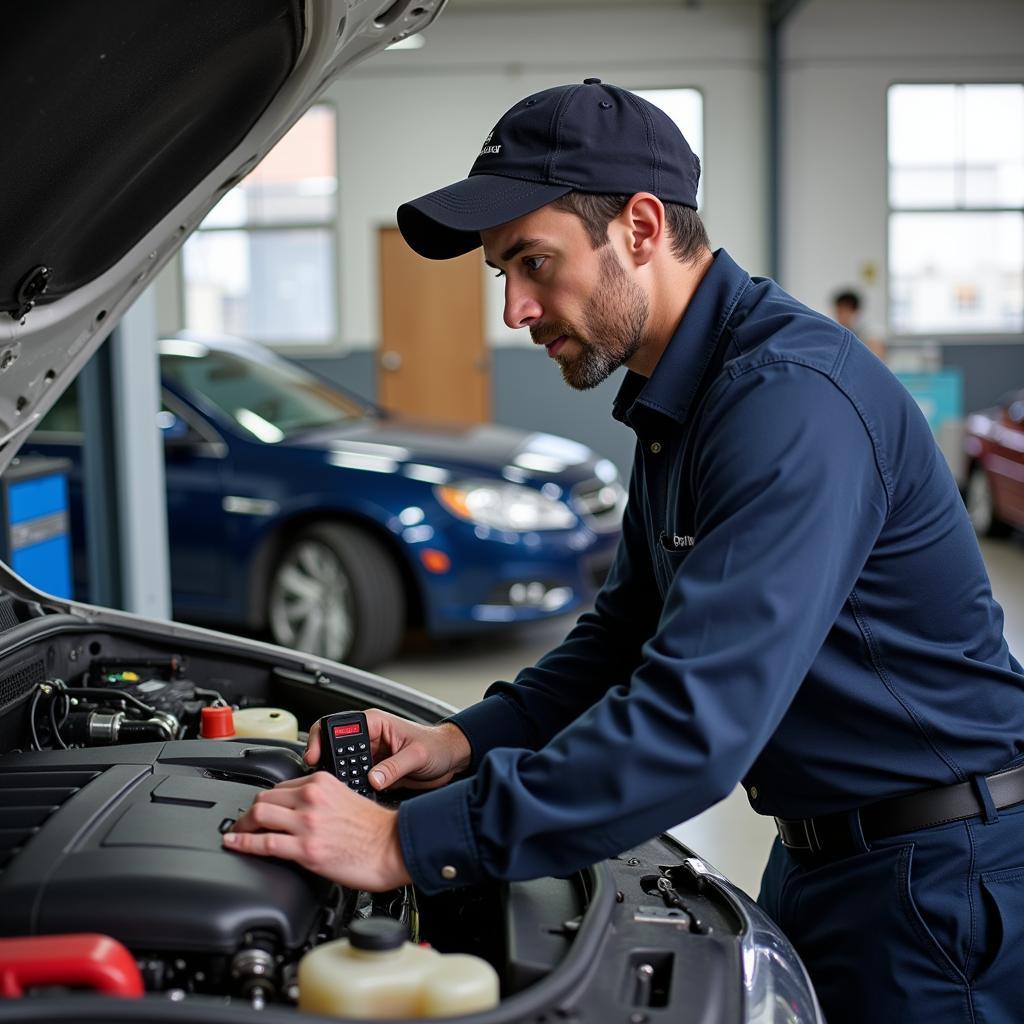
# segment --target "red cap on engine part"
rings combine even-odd
[[[114,996],[135,997],[144,995],[143,979],[134,958],[127,948],[111,937],[96,933],[9,938],[0,939],[0,993],[7,998],[20,998],[31,988],[41,986],[84,986]]]
[[[211,739],[219,739],[233,737],[235,733],[232,708],[228,706],[214,706],[202,708],[201,717],[200,733],[202,738]]]

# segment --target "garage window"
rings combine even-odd
[[[1024,330],[1024,84],[899,84],[888,90],[889,300],[889,326],[892,334],[953,333],[1018,333]]]
[[[333,107],[318,104],[305,114],[253,171],[215,206],[183,249],[184,319],[187,328],[206,333],[240,335],[281,348],[331,345],[338,337],[336,247],[337,187],[336,113]]]

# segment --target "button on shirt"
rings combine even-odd
[[[890,372],[848,331],[799,303],[769,279],[752,279],[719,249],[650,379],[627,373],[613,411],[638,437],[621,543],[606,584],[562,644],[512,681],[495,683],[482,701],[453,717],[471,744],[473,776],[404,802],[398,815],[402,850],[413,880],[428,893],[486,878],[515,879],[562,874],[629,848],[708,808],[744,779],[756,811],[791,818],[843,810],[894,794],[960,781],[1001,768],[1020,756],[1024,735],[1024,674],[1003,639],[1003,622],[955,483],[916,404]]]

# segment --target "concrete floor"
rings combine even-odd
[[[576,618],[570,616],[504,635],[496,635],[404,653],[399,659],[378,668],[376,672],[462,707],[478,699],[494,679],[512,679],[522,667],[531,663],[559,643]],[[761,871],[775,830],[771,820],[757,815],[749,808],[744,791],[738,787],[725,801],[672,830],[682,841],[753,896],[757,893]],[[1019,658],[1024,655],[1024,543],[1019,539],[988,542],[981,544],[997,601],[1003,605],[1006,619],[1005,633],[1011,649]]]

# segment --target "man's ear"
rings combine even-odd
[[[664,204],[651,193],[642,192],[633,195],[624,208],[618,218],[625,231],[628,253],[635,266],[643,266],[649,262],[667,241]]]

